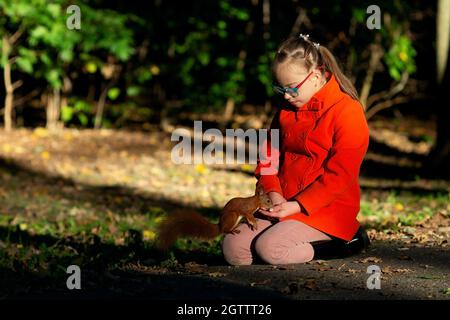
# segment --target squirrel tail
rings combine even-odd
[[[163,221],[159,227],[156,245],[158,249],[166,251],[179,237],[192,237],[204,239],[212,239],[216,237],[220,234],[219,225],[211,223],[209,220],[194,210],[177,211],[173,213],[164,221]]]

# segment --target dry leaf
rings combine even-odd
[[[227,276],[226,275],[225,273],[217,272],[211,272],[213,273],[208,273],[209,276],[214,278],[219,277]]]
[[[306,279],[305,283],[303,284],[303,288],[304,287],[309,290],[317,290],[318,288],[316,281],[317,280],[312,278],[310,279]]]
[[[265,285],[271,282],[271,279],[267,279],[262,281],[256,282],[254,282],[250,283],[250,287],[251,285],[252,287],[256,285]]]
[[[361,272],[360,270],[352,269],[351,268],[347,270],[347,272],[353,274]]]
[[[381,258],[373,257],[368,257],[363,259],[362,259],[358,261],[354,261],[356,262],[359,263],[378,263],[382,262],[382,259]]]

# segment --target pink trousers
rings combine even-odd
[[[276,223],[262,219],[257,219],[257,230],[252,231],[246,223],[241,223],[237,228],[241,232],[236,234],[226,234],[222,243],[222,248],[225,259],[231,265],[251,265],[256,254],[265,262],[271,264],[281,264],[304,263],[312,260],[314,255],[314,250],[310,242],[322,240],[331,240],[331,238],[322,232],[296,220],[288,220]]]

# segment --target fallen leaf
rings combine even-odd
[[[199,164],[195,166],[195,171],[196,171],[201,174],[207,174],[209,171],[203,164]]]
[[[318,288],[317,284],[315,279],[311,278],[312,279],[306,279],[305,283],[303,284],[303,288],[304,287],[309,290],[317,290]]]
[[[49,160],[50,158],[50,153],[48,151],[45,151],[41,152],[41,158],[45,160]]]
[[[265,285],[271,282],[271,279],[267,279],[262,281],[256,282],[254,282],[250,283],[250,287],[251,285],[252,287],[258,285]]]
[[[352,269],[350,268],[346,271],[349,273],[356,274],[354,273],[362,272],[360,270]]]
[[[338,269],[339,272],[344,266],[345,266],[347,265],[345,263],[341,265]]]
[[[38,127],[33,130],[32,138],[33,137],[40,138],[47,137],[49,134],[48,130],[45,128],[41,127]]]
[[[298,293],[298,284],[295,282],[291,282],[293,283],[289,283],[288,286],[281,290],[282,293],[287,294],[289,295]]]
[[[154,240],[156,236],[155,232],[150,230],[144,230],[143,233],[143,238],[146,240]]]
[[[378,263],[382,262],[382,259],[381,258],[373,257],[369,257],[362,259],[358,261],[354,261],[357,263]]]
[[[316,269],[319,271],[328,271],[333,270],[333,267],[332,266],[328,266],[324,265],[325,266],[321,266]]]
[[[211,272],[213,273],[208,273],[209,276],[214,278],[219,277],[227,276],[226,275],[225,273],[217,272]]]
[[[196,263],[197,262],[186,262],[184,266],[188,272],[193,273],[201,273],[204,271],[205,265],[201,265]]]
[[[382,273],[382,274],[386,274],[401,273],[405,273],[412,272],[412,270],[407,268],[392,268],[391,266],[387,266],[381,269]]]
[[[2,148],[3,152],[7,154],[11,152],[12,150],[12,146],[9,144],[3,144]]]

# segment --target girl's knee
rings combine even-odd
[[[225,235],[222,245],[222,250],[225,260],[231,265],[252,265],[252,256],[249,248],[244,248],[238,238],[233,235]]]
[[[313,260],[314,251],[311,245],[307,243],[296,245],[289,246],[268,237],[262,237],[256,241],[255,245],[255,249],[259,257],[266,263],[275,265],[280,264],[303,263]]]
[[[280,259],[283,254],[283,250],[276,241],[274,241],[269,237],[260,237],[255,244],[255,248],[256,252],[261,259],[265,262],[269,264],[279,264]]]

